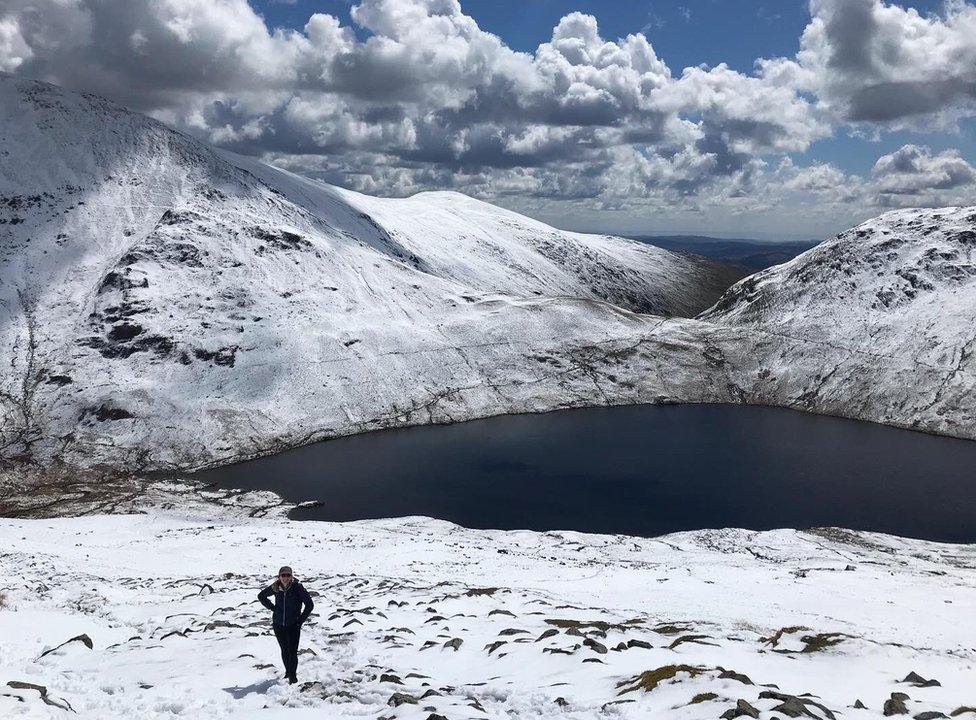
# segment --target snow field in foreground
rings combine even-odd
[[[200,522],[153,513],[54,520],[0,520],[0,586],[6,597],[0,616],[0,717],[164,718],[363,717],[410,718],[716,718],[728,711],[771,717],[877,717],[901,705],[910,717],[976,706],[975,548],[840,531],[701,531],[653,539],[561,533],[474,531],[433,520],[413,518],[344,524],[230,520]],[[316,599],[316,613],[304,629],[298,686],[283,685],[268,613],[255,601],[257,592],[284,561],[291,564]],[[901,683],[913,671],[922,680]]]

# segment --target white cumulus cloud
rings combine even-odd
[[[725,65],[670,69],[641,31],[617,39],[605,38],[594,16],[573,11],[557,22],[549,38],[530,53],[514,50],[467,15],[459,0],[359,0],[350,8],[351,27],[330,14],[313,13],[300,30],[272,29],[246,0],[7,0],[0,5],[0,68],[105,96],[235,150],[256,154],[335,182],[382,194],[404,194],[431,188],[452,188],[554,211],[552,203],[570,199],[580,211],[646,213],[653,209],[695,213],[721,208],[730,213],[751,213],[804,201],[867,208],[878,198],[898,197],[902,203],[950,195],[970,183],[972,168],[960,155],[909,146],[879,160],[871,178],[858,178],[827,164],[792,159],[847,125],[863,135],[901,128],[950,128],[976,112],[976,7],[971,0],[950,0],[940,14],[926,15],[880,0],[810,0],[811,17],[795,57],[758,59],[753,73],[743,73]]]

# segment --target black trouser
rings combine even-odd
[[[298,658],[298,650],[301,628],[300,622],[289,626],[281,626],[273,623],[273,629],[281,650],[281,655],[286,675],[290,678],[295,676],[297,670]]]

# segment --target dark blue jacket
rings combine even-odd
[[[279,626],[286,627],[305,622],[311,614],[314,604],[310,596],[301,583],[293,579],[286,589],[277,580],[271,585],[261,591],[258,596],[259,601],[267,608],[273,611],[273,624]],[[268,599],[273,595],[275,599],[274,604]]]

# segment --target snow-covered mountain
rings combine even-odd
[[[402,200],[373,197],[317,182],[267,165],[252,158],[222,153],[231,163],[250,172],[293,202],[331,225],[409,263],[421,271],[482,292],[507,294],[515,297],[562,296],[603,300],[636,312],[691,317],[712,305],[741,274],[731,266],[617,237],[565,232],[518,214],[455,192],[425,192]]]
[[[0,75],[0,234],[0,341],[12,359],[2,378],[7,453],[42,448],[49,454],[82,442],[113,458],[115,445],[145,457],[145,463],[158,464],[191,465],[246,454],[378,422],[391,423],[451,387],[492,386],[481,363],[497,366],[552,345],[614,337],[637,317],[618,308],[668,315],[696,313],[713,302],[734,278],[723,266],[617,238],[567,233],[456,193],[430,193],[403,200],[376,199],[313,182],[245,158],[223,155],[167,127],[93,96],[70,93],[49,85]],[[487,397],[476,414],[491,412],[498,403]]]
[[[976,207],[892,211],[862,224],[810,250],[786,264],[765,270],[738,283],[711,309],[699,317],[706,321],[753,330],[755,353],[760,358],[758,380],[748,387],[749,401],[788,405],[804,409],[867,419],[961,437],[976,438],[976,408],[973,353],[976,348]]]
[[[732,280],[722,266],[618,238],[568,233],[455,193],[426,193],[407,199],[376,199],[325,185],[205,145],[99,98],[0,74],[0,344],[7,359],[0,375],[0,455],[134,470],[185,469],[240,459],[327,437],[377,428],[596,404],[651,402],[761,402],[886,422],[968,437],[976,437],[966,329],[975,319],[968,242],[976,209],[896,213],[856,229],[783,265],[742,281],[699,320],[683,319],[709,306]]]

